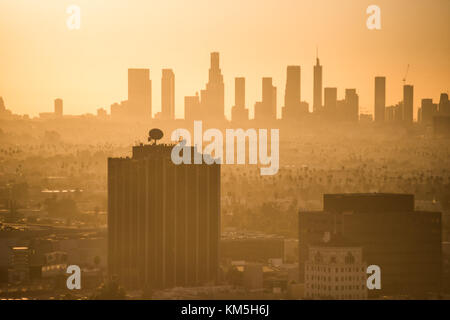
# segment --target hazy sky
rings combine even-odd
[[[361,111],[373,112],[374,80],[375,75],[385,75],[387,79],[387,104],[393,104],[402,99],[402,81],[408,62],[410,66],[407,82],[415,86],[415,114],[421,98],[429,97],[438,100],[440,92],[448,92],[450,85],[450,0],[307,0],[151,0],[0,0],[0,93],[9,109],[16,113],[36,115],[40,112],[53,110],[53,100],[57,97],[64,99],[64,112],[70,114],[95,113],[97,108],[104,107],[108,110],[111,103],[127,99],[127,67],[149,67],[153,90],[153,111],[160,111],[161,68],[173,68],[176,81],[176,114],[181,117],[184,112],[184,96],[194,94],[204,88],[207,78],[211,51],[220,51],[225,84],[225,106],[228,117],[234,101],[234,76],[246,76],[247,104],[253,114],[254,103],[261,99],[261,77],[272,76],[278,89],[278,112],[283,104],[287,65],[302,65],[302,99],[312,104],[312,76],[317,44],[324,73],[324,86],[338,87],[338,98],[343,98],[345,88],[356,88],[360,98]],[[381,30],[368,30],[366,26],[366,9],[371,3],[381,6]],[[81,7],[81,30],[69,30],[66,25],[67,16],[66,9],[71,3]]]

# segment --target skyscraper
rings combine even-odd
[[[219,52],[211,52],[211,65],[209,71],[209,80],[206,85],[206,89],[202,90],[201,97],[201,102],[205,118],[206,117],[215,120],[224,120],[224,86],[223,77],[219,64]]]
[[[346,109],[345,116],[346,120],[351,121],[357,122],[359,119],[359,97],[357,93],[356,94],[356,89],[346,89],[345,92],[345,103]]]
[[[54,112],[56,117],[62,117],[63,115],[63,100],[58,98],[54,100]]]
[[[245,78],[243,77],[239,77],[235,78],[235,104],[232,109],[232,121],[244,121],[248,120],[248,109],[246,109],[245,104]]]
[[[324,89],[324,111],[326,118],[330,119],[334,119],[336,117],[337,105],[337,88],[332,88],[328,87]]]
[[[134,145],[132,158],[108,158],[108,265],[110,275],[116,275],[122,285],[128,288],[166,288],[178,286],[195,286],[215,282],[218,269],[218,251],[220,232],[220,164],[185,164],[175,165],[171,159],[172,145],[154,145]],[[193,156],[194,148],[187,148],[188,152]]]
[[[438,111],[440,115],[450,115],[450,103],[449,98],[447,93],[441,93],[440,98],[439,104]]]
[[[301,99],[301,70],[300,66],[287,66],[287,75],[285,93],[284,106],[289,108],[290,107],[298,107],[300,103]]]
[[[276,96],[277,94],[276,87],[272,85],[272,77],[263,77],[262,80],[262,101],[255,104],[255,120],[261,121],[268,121],[276,119],[276,111],[277,107],[276,102]]]
[[[236,77],[235,80],[235,106],[244,107],[245,107],[245,78],[243,77]]]
[[[172,69],[162,69],[161,92],[161,108],[162,118],[165,120],[175,120],[175,76]]]
[[[438,104],[433,103],[432,99],[422,99],[421,104],[421,108],[419,109],[418,116],[418,122],[419,122],[425,125],[432,125],[433,118],[438,112]]]
[[[147,119],[151,119],[152,115],[152,100],[151,82],[149,74],[150,73],[149,69],[128,69],[128,104],[129,110],[127,113],[127,115],[133,118],[146,120]]]
[[[300,66],[288,66],[287,69],[286,87],[285,92],[284,106],[282,109],[282,119],[287,120],[297,120],[309,112],[309,107],[307,103],[301,101],[301,70]]]
[[[376,122],[384,122],[385,120],[386,95],[386,78],[384,77],[375,77],[375,94],[374,113],[374,117]]]
[[[321,110],[322,106],[322,67],[320,64],[319,58],[317,56],[316,60],[316,64],[314,67],[314,72],[313,93],[313,112],[316,113]]]
[[[414,98],[413,100],[414,93],[414,89],[412,85],[404,85],[403,88],[403,119],[405,123],[412,123],[413,121],[413,106]]]

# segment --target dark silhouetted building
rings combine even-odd
[[[438,105],[433,103],[432,99],[422,99],[420,108],[418,111],[418,122],[424,125],[432,125],[433,118],[438,112]]]
[[[356,89],[346,89],[345,92],[345,106],[344,117],[346,121],[348,121],[357,122],[359,118],[359,97],[357,93],[356,94]]]
[[[413,112],[414,106],[413,108],[414,98],[414,89],[412,85],[404,85],[403,88],[403,121],[406,123],[412,123],[413,121]]]
[[[127,288],[165,288],[179,286],[196,286],[214,282],[217,276],[220,229],[220,164],[185,164],[175,165],[171,159],[172,145],[139,145],[133,147],[132,158],[108,158],[108,258],[109,274],[118,276],[120,282]],[[193,159],[194,148],[188,148]]]
[[[313,112],[316,113],[321,110],[322,106],[322,67],[320,64],[319,58],[317,56],[316,61],[316,65],[314,66],[314,70],[313,91]]]
[[[375,122],[384,122],[386,119],[385,113],[386,101],[386,78],[384,77],[375,77],[375,93],[374,114]]]
[[[427,292],[439,292],[441,283],[441,212],[414,211],[414,196],[406,194],[375,194],[325,194],[323,211],[299,213],[299,267],[300,281],[304,281],[305,271],[305,263],[309,258],[308,249],[310,245],[320,241],[326,233],[340,233],[348,240],[358,243],[362,248],[367,265],[378,265],[381,269],[381,293],[377,290],[371,293],[421,295]]]
[[[172,69],[162,69],[161,92],[161,115],[162,119],[167,120],[175,120],[175,76]]]
[[[329,119],[335,119],[337,111],[337,88],[330,88],[328,87],[324,89],[324,113],[326,118]]]
[[[262,101],[255,104],[255,120],[260,121],[271,121],[276,119],[277,99],[277,91],[276,87],[272,85],[272,78],[268,77],[264,77],[262,80]]]
[[[200,91],[200,95],[198,98],[198,107],[193,97],[185,97],[185,119],[189,119],[213,121],[221,121],[225,120],[224,109],[224,87],[223,76],[219,64],[219,52],[211,52],[211,65],[209,71],[209,79],[205,89]]]
[[[282,119],[287,120],[293,120],[298,119],[305,115],[309,113],[309,105],[305,102],[301,102],[301,70],[300,66],[287,66],[287,74],[285,94],[284,105],[282,109]]]
[[[450,103],[449,98],[447,93],[441,93],[440,97],[439,106],[439,110],[438,110],[440,115],[449,116],[450,116]]]
[[[245,78],[243,77],[236,77],[235,80],[235,103],[232,109],[232,121],[245,121],[249,119],[248,110],[245,106]]]
[[[434,117],[433,118],[433,133],[436,135],[446,136],[450,136],[450,116],[436,116]]]
[[[292,107],[298,106],[301,100],[301,70],[300,66],[287,66],[287,75],[285,93],[284,106],[287,107],[294,106]]]
[[[144,120],[151,119],[152,115],[152,93],[151,86],[150,73],[149,69],[128,69],[128,102],[126,114],[132,118]]]
[[[398,104],[391,106],[386,107],[385,120],[389,122],[393,122],[393,121],[397,122],[401,122],[403,119],[403,102],[399,102]]]
[[[206,89],[201,91],[201,103],[204,110],[204,117],[209,118],[216,120],[224,120],[224,86],[223,77],[219,64],[219,52],[211,52],[211,65],[209,71],[209,80],[206,85]]]

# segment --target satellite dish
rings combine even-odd
[[[163,135],[163,131],[157,128],[154,128],[149,131],[149,136],[148,140],[149,142],[153,140],[153,144],[156,144],[157,140],[158,140],[162,139]]]

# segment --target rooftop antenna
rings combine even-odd
[[[156,145],[157,144],[157,140],[160,140],[163,136],[163,131],[157,128],[154,128],[149,131],[149,135],[148,140],[152,145]]]
[[[409,65],[408,63],[406,70],[405,75],[402,80],[403,81],[403,85],[407,84],[406,83],[406,79],[408,74],[409,69]]]
[[[316,60],[317,64],[319,64],[318,49],[318,45],[316,45]]]

